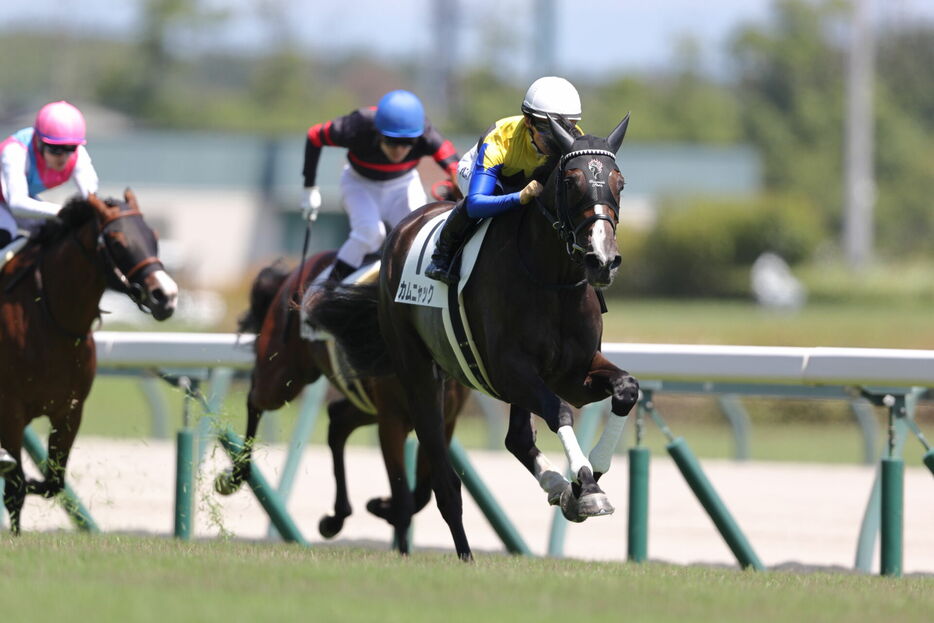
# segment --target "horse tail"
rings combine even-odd
[[[312,297],[311,306],[308,310],[308,320],[314,327],[323,329],[334,336],[350,365],[359,377],[387,376],[393,372],[387,344],[383,338],[378,319],[378,283],[352,285],[342,284],[325,286],[320,296]]]
[[[261,329],[264,319],[279,289],[290,273],[280,259],[272,264],[263,268],[257,275],[252,284],[250,294],[250,307],[238,320],[238,332],[258,334]]]

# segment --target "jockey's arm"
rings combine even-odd
[[[72,174],[72,178],[80,193],[83,198],[87,198],[89,194],[98,192],[99,183],[99,179],[88,152],[84,146],[79,146],[77,150],[77,160]]]
[[[498,180],[498,173],[501,166],[497,166],[490,169],[485,169],[479,159],[474,165],[474,169],[471,175],[470,183],[465,205],[468,215],[472,218],[483,218],[497,215],[520,205],[520,192],[516,192],[499,195],[495,194]]]
[[[25,218],[41,218],[46,219],[56,216],[61,206],[55,203],[40,200],[30,197],[28,185],[25,172],[27,155],[24,146],[9,143],[0,155],[0,176],[5,202],[15,216]]]

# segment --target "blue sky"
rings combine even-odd
[[[554,48],[556,72],[594,78],[604,74],[635,69],[647,71],[670,64],[677,56],[680,41],[689,36],[699,44],[700,66],[716,73],[724,73],[725,50],[731,33],[744,22],[767,20],[773,0],[599,0],[591,3],[579,0],[548,0],[555,6],[560,34]],[[328,0],[202,0],[202,5],[230,10],[232,17],[223,27],[180,32],[176,44],[184,49],[220,46],[252,50],[286,37],[323,55],[362,52],[385,58],[429,58],[438,53],[428,17],[432,0],[354,0],[353,16],[347,13],[347,3]],[[460,15],[455,47],[460,64],[488,63],[517,76],[534,74],[533,60],[535,9],[543,0],[458,0]],[[27,23],[61,31],[94,30],[120,36],[134,32],[139,23],[140,2],[132,0],[32,0],[25,2],[5,0],[0,19],[0,28],[8,29]],[[934,0],[869,0],[881,22],[934,18]],[[277,23],[269,18],[268,6],[282,7],[287,20]]]

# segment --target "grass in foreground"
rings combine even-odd
[[[419,552],[405,560],[390,552],[338,547],[301,548],[289,545],[227,541],[184,543],[169,539],[55,533],[0,537],[0,602],[5,620],[70,620],[92,615],[99,621],[207,621],[256,620],[453,622],[500,621],[528,622],[609,619],[648,621],[868,621],[873,620],[928,621],[934,604],[934,577],[912,577],[896,579],[838,573],[743,572],[724,568],[684,567],[652,563],[638,565],[482,555],[472,564],[461,564],[450,554]]]

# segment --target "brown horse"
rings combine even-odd
[[[371,375],[395,371],[404,384],[420,444],[430,455],[437,504],[451,531],[457,553],[464,560],[472,557],[463,525],[459,482],[443,447],[440,385],[445,375],[482,388],[511,405],[505,445],[536,478],[551,504],[560,504],[565,517],[576,522],[615,510],[596,482],[608,469],[626,417],[638,399],[638,382],[600,354],[602,327],[600,289],[609,286],[621,262],[615,235],[623,178],[614,158],[628,127],[628,115],[606,139],[587,135],[574,137],[551,119],[551,129],[561,151],[536,172],[536,179],[545,181],[540,201],[491,218],[471,279],[464,286],[462,298],[478,361],[463,370],[446,336],[441,309],[395,302],[406,257],[419,230],[451,204],[428,204],[399,223],[385,242],[379,286],[332,289],[312,313],[311,321],[334,334],[355,367]],[[610,396],[614,414],[589,457],[582,452],[573,431],[572,409]],[[574,478],[571,484],[547,461],[535,444],[529,413],[540,415],[563,444]],[[431,287],[449,300],[458,298],[436,281]]]
[[[324,538],[334,538],[342,528],[344,521],[352,512],[346,489],[344,449],[348,435],[360,426],[377,423],[380,443],[391,488],[391,498],[374,498],[368,502],[366,509],[393,525],[399,552],[409,553],[408,530],[412,515],[427,505],[431,495],[427,458],[419,451],[414,494],[407,485],[404,456],[405,439],[413,427],[399,382],[394,377],[359,379],[335,369],[327,341],[308,341],[300,335],[300,310],[297,304],[308,285],[333,261],[335,254],[328,251],[309,258],[300,274],[298,267],[289,273],[277,265],[263,268],[251,287],[251,306],[240,322],[240,331],[258,333],[255,343],[256,358],[247,399],[248,416],[244,455],[235,459],[233,469],[219,475],[215,481],[215,489],[222,494],[234,493],[248,475],[251,464],[251,453],[262,412],[278,409],[298,396],[304,387],[323,375],[346,396],[328,404],[329,425],[327,439],[332,453],[336,492],[333,515],[322,517],[318,530]],[[444,438],[448,443],[453,432],[456,416],[467,397],[468,388],[450,381],[445,389],[448,400],[445,412]]]
[[[0,273],[0,440],[0,444],[19,461],[26,425],[38,416],[47,415],[52,426],[48,441],[49,459],[44,469],[44,480],[26,480],[20,463],[6,474],[4,498],[14,534],[20,531],[21,510],[27,493],[52,497],[64,488],[67,460],[81,421],[83,406],[96,372],[95,345],[91,329],[100,314],[99,303],[106,287],[125,293],[142,309],[161,321],[173,315],[179,290],[159,261],[156,234],[146,225],[134,194],[127,189],[123,201],[74,198],[63,207],[56,218],[50,219]]]

